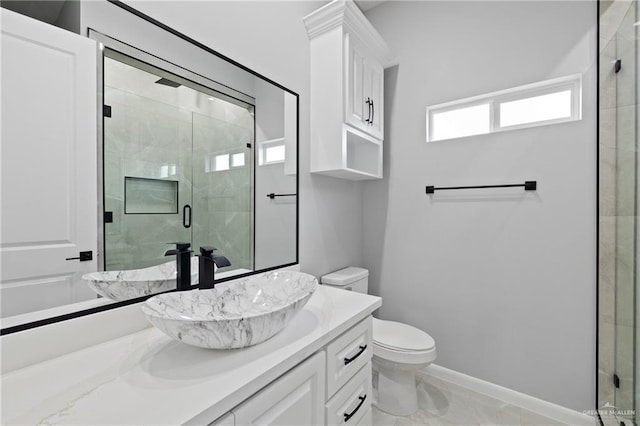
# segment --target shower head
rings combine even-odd
[[[155,82],[155,83],[171,87],[176,88],[182,85],[171,80],[164,78],[160,78],[160,79]]]

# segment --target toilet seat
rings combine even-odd
[[[396,363],[411,364],[425,364],[433,362],[436,358],[435,343],[432,337],[423,331],[407,324],[390,321],[386,321],[373,318],[373,340],[374,346],[373,355],[379,358]]]

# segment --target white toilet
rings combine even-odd
[[[373,318],[373,357],[374,391],[377,395],[373,402],[377,408],[390,414],[398,416],[407,416],[413,414],[418,408],[415,375],[416,371],[425,367],[436,359],[435,341],[428,334],[416,328],[406,324],[390,321],[380,320]],[[368,293],[368,270],[355,267],[349,267],[321,277],[321,284],[363,293]]]

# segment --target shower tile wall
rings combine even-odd
[[[636,2],[619,0],[611,2],[601,2],[600,29],[600,96],[599,155],[600,159],[599,192],[600,233],[599,238],[599,335],[598,406],[603,407],[609,404],[621,410],[634,409],[634,391],[635,321],[636,273],[635,269],[636,201],[637,186],[636,171],[637,138],[636,131],[636,54],[637,44],[635,38]],[[622,70],[616,74],[613,66],[617,59],[622,59]],[[616,389],[613,384],[614,373],[620,377],[620,388]]]
[[[202,114],[105,85],[105,103],[112,106],[112,117],[105,119],[105,209],[113,212],[113,223],[106,224],[106,247],[105,270],[135,269],[172,261],[163,254],[170,247],[165,243],[173,241],[191,241],[195,250],[202,245],[213,245],[233,262],[230,269],[243,268],[252,269],[253,251],[252,235],[253,221],[252,188],[252,150],[246,146],[253,139],[253,120],[247,109],[216,99],[207,99],[207,115]],[[179,201],[177,214],[149,214],[133,215],[124,213],[124,176],[178,180]],[[245,166],[218,171],[213,170],[210,166],[216,155],[245,153]],[[193,207],[192,227],[186,230],[182,223],[182,208],[186,203]]]

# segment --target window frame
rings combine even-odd
[[[285,162],[286,158],[286,149],[285,138],[284,137],[280,138],[272,139],[266,141],[258,142],[258,166],[264,166],[276,164],[281,164]],[[284,148],[284,152],[285,154],[282,160],[266,161],[266,153],[267,149],[281,146]]]
[[[434,105],[426,107],[426,139],[427,143],[465,138],[501,132],[580,120],[582,119],[582,74],[575,74],[543,81],[477,96]],[[500,126],[500,104],[562,92],[569,90],[571,98],[570,113],[569,117],[556,118],[506,126]],[[489,104],[490,113],[489,132],[470,135],[439,139],[433,139],[433,115],[440,113],[477,106],[484,104]]]

